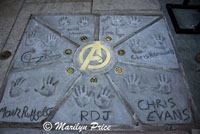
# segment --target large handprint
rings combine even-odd
[[[47,40],[42,42],[44,43],[44,45],[48,47],[52,47],[56,45],[57,38],[55,34],[50,34],[47,36]]]
[[[162,75],[158,75],[157,79],[159,84],[158,88],[158,92],[160,93],[167,94],[171,93],[171,87],[169,81],[169,80],[166,76],[161,74]]]
[[[59,19],[58,24],[59,22],[59,27],[62,28],[66,29],[65,28],[69,25],[70,25],[70,22],[68,18],[69,17],[63,17]]]
[[[59,81],[58,80],[56,81],[55,82],[54,77],[48,76],[46,80],[46,78],[43,78],[43,87],[42,85],[41,89],[35,89],[35,91],[40,93],[42,95],[47,97],[53,95],[55,91],[56,87],[56,85],[57,85]]]
[[[16,79],[16,81],[12,81],[11,86],[10,93],[9,91],[10,97],[15,97],[19,96],[22,92],[27,92],[30,90],[26,90],[22,89],[22,85],[25,80],[23,77],[19,77],[21,78]]]
[[[145,52],[145,51],[147,47],[148,46],[145,46],[144,42],[139,39],[132,39],[131,41],[130,39],[129,46],[130,48],[133,53],[141,53]]]
[[[141,22],[140,18],[137,16],[130,16],[129,18],[128,25],[132,26],[133,27],[134,27],[138,26]]]
[[[36,32],[32,32],[28,34],[26,38],[25,45],[27,46],[31,46],[36,45],[37,42],[38,44],[39,39],[38,38],[38,34]]]
[[[111,24],[114,26],[118,26],[122,25],[122,17],[120,16],[113,16],[111,19]]]
[[[131,93],[136,93],[141,91],[139,84],[140,80],[140,78],[135,74],[131,74],[133,75],[128,75],[127,78],[124,79],[125,82],[128,89]]]
[[[80,22],[78,22],[79,25],[83,27],[88,26],[89,22],[89,18],[85,17],[81,17],[83,18],[80,18]]]
[[[165,37],[164,37],[160,34],[156,34],[156,36],[155,34],[153,38],[155,43],[154,42],[154,47],[162,49],[165,49],[167,47]]]
[[[110,90],[107,88],[103,88],[99,91],[101,92],[96,96],[95,97],[95,101],[96,105],[100,108],[105,109],[109,107],[113,97]]]
[[[78,106],[83,107],[84,107],[90,103],[91,97],[91,92],[89,92],[87,88],[86,89],[84,85],[82,86],[79,85],[74,88],[75,90],[74,95],[73,93],[74,99],[75,99]]]

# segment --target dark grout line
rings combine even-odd
[[[92,13],[93,9],[93,0],[91,0],[91,10],[90,12],[92,15],[93,11]]]
[[[96,21],[94,34],[95,38],[95,41],[99,41],[99,37],[100,25],[100,16],[98,15],[96,15]]]

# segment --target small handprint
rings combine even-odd
[[[31,33],[27,35],[25,45],[27,46],[31,46],[36,44],[39,40],[38,38],[38,34],[35,32],[31,32]]]
[[[11,86],[10,93],[9,91],[10,97],[15,97],[19,96],[22,92],[27,92],[30,90],[26,89],[28,90],[23,90],[22,87],[22,85],[25,80],[23,77],[19,77],[21,78],[16,79],[16,81],[12,81]]]
[[[55,34],[50,34],[48,35],[47,36],[47,40],[45,41],[43,41],[45,46],[50,47],[52,47],[56,45],[57,38]]]
[[[63,17],[59,19],[59,23],[58,21],[60,27],[62,28],[66,28],[70,23],[69,19],[67,18],[69,17]]]
[[[155,34],[153,38],[155,43],[154,42],[154,47],[162,49],[164,49],[168,46],[166,46],[166,42],[165,37],[164,38],[161,34],[157,34],[156,36]]]
[[[74,97],[78,106],[83,107],[84,107],[90,103],[91,97],[91,92],[88,91],[87,88],[86,89],[84,85],[82,86],[79,85],[74,88],[75,90],[75,94],[73,94]]]
[[[143,43],[140,39],[134,39],[130,40],[129,46],[132,52],[135,53],[142,53],[146,50],[147,46],[144,45],[144,41]]]
[[[131,74],[133,75],[128,75],[126,79],[125,77],[124,80],[128,89],[131,93],[136,93],[141,92],[141,90],[139,85],[140,83],[140,78],[135,74]]]
[[[170,82],[168,78],[164,75],[161,74],[160,76],[159,74],[157,78],[159,85],[157,89],[158,92],[160,93],[167,94],[171,93],[171,87],[169,82]]]
[[[122,25],[122,17],[120,16],[113,16],[111,19],[111,24],[114,26],[118,26]]]
[[[88,26],[89,22],[89,18],[85,17],[80,18],[80,21],[78,23],[79,25],[83,27]]]
[[[47,97],[53,95],[55,93],[56,85],[57,85],[59,81],[58,80],[56,81],[55,82],[54,77],[48,76],[46,80],[45,76],[43,79],[43,87],[42,85],[41,89],[35,89],[35,91],[40,93],[42,95]]]
[[[98,107],[104,109],[108,108],[110,106],[113,96],[111,93],[111,91],[107,88],[102,88],[100,92],[96,97],[95,95],[95,102]]]
[[[139,25],[141,23],[141,19],[137,16],[129,16],[128,26],[129,25],[135,27]]]

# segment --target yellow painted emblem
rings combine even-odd
[[[96,41],[94,44],[90,44],[82,48],[79,54],[79,58],[81,65],[80,70],[84,70],[89,69],[94,70],[102,68],[106,66],[109,62],[111,58],[111,56],[110,52],[108,48],[102,45],[100,41]],[[100,64],[94,65],[90,65],[91,60],[92,61],[96,61]],[[105,61],[104,58],[103,60],[102,54],[102,50],[104,50],[106,55]],[[84,60],[84,54],[89,48],[90,50],[88,54]]]

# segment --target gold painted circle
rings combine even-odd
[[[118,54],[121,56],[125,55],[125,50],[118,50]]]
[[[96,84],[98,81],[97,77],[92,77],[90,80],[90,81],[92,84]]]
[[[66,49],[65,52],[66,55],[68,55],[72,54],[72,50],[70,49]]]
[[[105,40],[108,42],[110,42],[112,39],[112,37],[108,36],[104,38],[106,39]]]
[[[122,67],[117,66],[116,68],[115,66],[115,73],[120,74],[124,73],[123,72],[123,71]]]
[[[70,67],[68,69],[67,67],[67,72],[68,74],[72,74],[76,71],[72,68]]]
[[[88,37],[86,36],[81,36],[80,39],[83,43],[84,42],[88,40]]]

